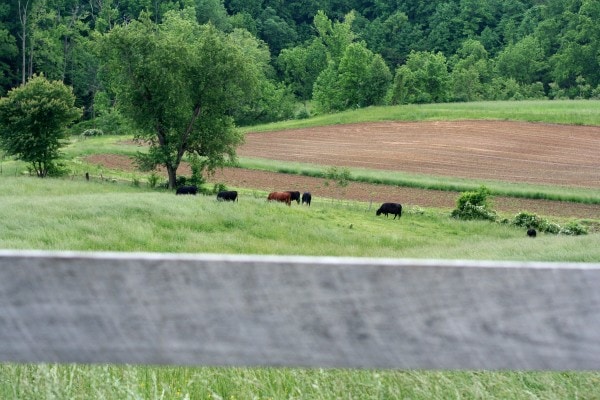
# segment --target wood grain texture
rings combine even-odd
[[[139,363],[148,364],[443,369],[600,370],[600,264],[530,263],[308,257],[45,252],[0,251],[0,361],[26,362]]]

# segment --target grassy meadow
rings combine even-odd
[[[274,131],[288,129],[365,122],[390,121],[424,121],[447,120],[506,120],[563,124],[600,126],[600,100],[528,100],[526,101],[501,101],[454,103],[448,103],[371,107],[332,114],[318,115],[309,119],[285,121],[257,126],[242,128],[247,132]]]
[[[220,203],[212,196],[176,196],[170,191],[148,188],[143,174],[97,168],[89,173],[102,174],[109,180],[85,182],[80,176],[90,168],[80,160],[81,155],[105,153],[130,155],[141,149],[134,145],[121,143],[123,137],[105,136],[83,140],[75,136],[66,150],[66,164],[73,173],[66,179],[42,179],[23,176],[24,164],[5,159],[0,166],[0,248],[96,251],[134,251],[196,253],[324,255],[336,256],[600,262],[600,234],[577,236],[541,234],[534,240],[527,238],[524,229],[508,225],[477,221],[463,222],[451,219],[448,210],[408,208],[400,220],[375,216],[375,208],[367,203],[314,199],[312,207],[266,203],[266,193],[240,188],[239,203]],[[70,365],[1,363],[0,368],[0,399],[289,399],[600,399],[600,372],[442,371],[351,370],[345,369],[175,367],[123,365]],[[600,101],[540,101],[536,102],[474,103],[372,108],[245,129],[255,131],[374,120],[491,119],[512,119],[543,122],[600,125]],[[491,182],[496,190],[511,192],[542,192],[566,197],[569,191],[559,192],[557,188]],[[429,185],[436,177],[397,176],[420,186]],[[266,160],[241,160],[241,164],[261,164],[250,168],[275,168]],[[584,190],[576,194],[582,198],[600,199],[600,192]],[[353,176],[368,175],[372,180],[380,177],[373,171],[352,171]],[[325,166],[294,165],[296,171],[306,168],[322,170]],[[455,182],[465,188],[475,187],[475,183],[462,180]]]
[[[115,182],[87,182],[83,180],[41,179],[30,177],[1,177],[0,248],[66,250],[293,254],[390,257],[568,261],[598,262],[600,258],[600,235],[570,236],[540,235],[535,241],[526,237],[522,228],[485,222],[461,222],[449,218],[448,210],[426,209],[408,209],[400,220],[376,216],[367,203],[345,202],[316,199],[311,207],[266,203],[264,192],[241,191],[238,203],[220,203],[212,196],[176,196],[171,192]],[[390,399],[513,398],[532,399],[596,398],[600,374],[591,372],[419,371],[277,368],[163,367],[159,366],[20,364],[0,363],[0,399],[9,399]]]

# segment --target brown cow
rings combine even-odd
[[[288,192],[273,192],[268,195],[268,201],[277,201],[286,203],[289,207],[291,204],[291,194]]]

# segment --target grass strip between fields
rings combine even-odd
[[[349,175],[347,181],[431,190],[437,190],[457,192],[472,191],[483,185],[487,187],[493,195],[540,200],[562,201],[586,204],[600,204],[600,190],[580,188],[512,183],[499,181],[485,180],[472,180],[457,178],[422,175],[391,171],[374,170],[355,168],[347,168]],[[287,161],[284,167],[277,161],[255,158],[240,158],[235,166],[244,169],[265,171],[327,179],[329,178],[328,169],[332,167]]]

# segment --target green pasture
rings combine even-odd
[[[555,261],[560,260],[592,262],[600,260],[600,236],[595,234],[576,237],[543,235],[535,240],[528,240],[523,229],[507,225],[479,221],[463,222],[449,218],[449,210],[425,209],[406,207],[400,220],[375,216],[376,206],[364,203],[315,198],[311,207],[267,202],[265,192],[242,190],[237,203],[219,203],[214,196],[176,196],[171,192],[134,186],[130,183],[106,182],[88,182],[84,180],[23,178],[1,178],[0,217],[3,226],[0,232],[0,248],[23,249],[174,252],[250,254],[277,254],[417,258],[434,258]]]
[[[0,164],[0,248],[97,251],[139,251],[189,253],[285,254],[338,256],[600,262],[600,235],[596,233],[580,236],[540,234],[536,239],[529,239],[522,228],[487,222],[463,222],[451,219],[448,210],[408,208],[400,220],[375,216],[375,204],[315,198],[311,207],[266,203],[264,193],[241,187],[238,203],[220,203],[212,196],[176,196],[170,191],[150,188],[145,184],[147,175],[140,172],[109,170],[91,166],[82,161],[82,156],[94,154],[131,155],[142,148],[124,142],[128,137],[107,136],[90,138],[74,136],[65,150],[65,162],[71,174],[62,179],[40,179],[26,176],[26,165],[5,158]],[[0,363],[0,399],[258,399],[590,399],[599,398],[600,372],[455,371],[417,371],[275,368],[164,367],[160,366],[20,364]],[[371,108],[244,129],[248,131],[261,131],[320,125],[382,120],[505,119],[557,123],[600,125],[600,101],[530,101],[428,105]],[[351,169],[352,179],[375,182],[387,176],[385,183],[430,188],[445,184],[448,190],[469,190],[483,183],[424,176]],[[528,197],[535,193],[597,204],[600,195],[597,190],[578,190],[497,182],[484,182],[493,192]],[[293,164],[290,171],[278,171],[277,163],[266,160],[241,159],[241,167],[318,176],[326,171],[327,166]],[[86,172],[107,179],[87,182],[81,176]]]
[[[266,203],[265,193],[241,189],[238,203],[221,203],[213,196],[175,196],[173,192],[133,186],[131,182],[94,181],[2,176],[0,180],[0,248],[65,250],[234,253],[326,255],[355,256],[599,262],[600,258],[600,235],[570,236],[542,235],[530,240],[522,228],[486,222],[463,222],[451,219],[447,210],[408,208],[400,220],[375,216],[375,210],[369,204],[316,198],[311,207]],[[489,398],[538,399],[593,398],[597,395],[600,374],[583,372],[415,371],[279,368],[160,367],[156,366],[21,364],[0,363],[0,398],[5,399],[382,399],[474,399]]]
[[[244,132],[258,132],[352,123],[386,121],[422,121],[445,120],[512,120],[517,121],[596,126],[600,125],[600,101],[596,100],[529,100],[525,101],[495,101],[458,103],[416,104],[406,105],[373,107],[351,110],[339,113],[318,115],[307,119],[286,121],[244,128]]]

